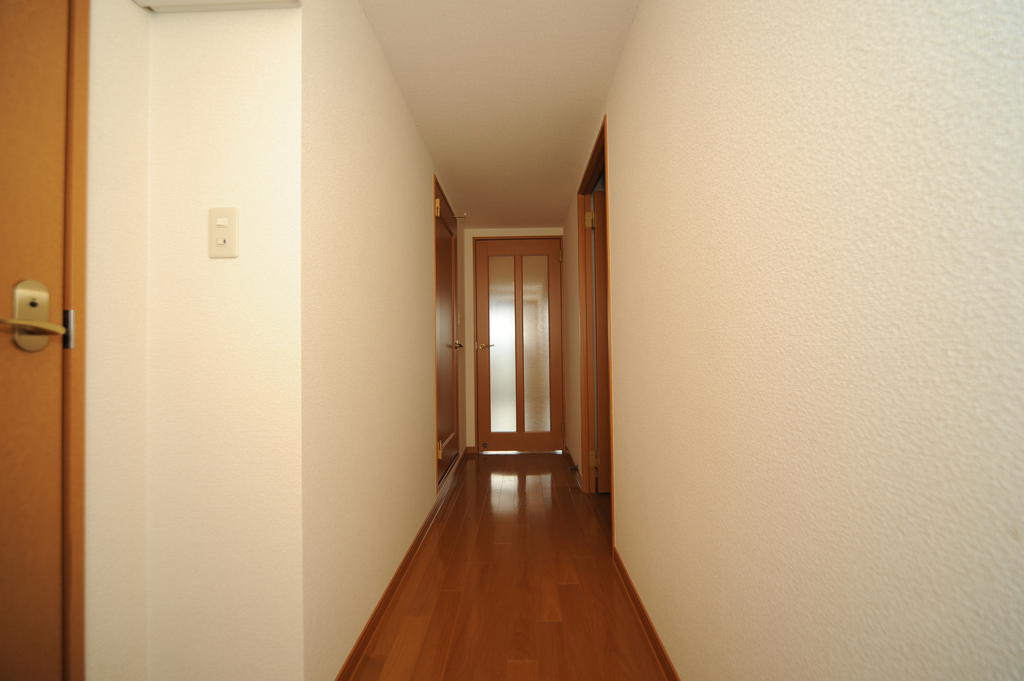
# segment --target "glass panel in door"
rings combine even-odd
[[[488,265],[489,307],[490,372],[491,432],[515,432],[517,428],[516,355],[515,290],[515,269],[514,256],[490,256]]]
[[[523,255],[522,260],[523,367],[524,390],[524,426],[526,432],[546,432],[551,430],[551,423],[549,303],[548,288],[548,255]]]

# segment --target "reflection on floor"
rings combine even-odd
[[[352,676],[360,681],[480,681],[521,679],[570,681],[659,680],[664,678],[615,570],[610,553],[608,498],[585,495],[576,488],[567,457],[551,453],[469,457],[455,472],[450,497],[432,526]]]
[[[526,454],[549,453],[552,452],[541,452],[519,451],[486,450],[479,453],[484,456],[495,455]],[[556,450],[552,453],[559,454],[563,454],[562,450]]]

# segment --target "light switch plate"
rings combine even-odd
[[[208,249],[210,258],[237,258],[239,254],[238,247],[238,207],[217,207],[209,209],[208,238]]]

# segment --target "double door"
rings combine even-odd
[[[564,440],[563,419],[561,336],[561,242],[559,238],[478,240],[475,244],[476,342],[478,441],[481,451],[549,451],[562,449]]]

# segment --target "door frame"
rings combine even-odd
[[[460,415],[464,431],[460,436],[465,446],[466,453],[477,453],[479,441],[476,436],[477,419],[476,414],[476,363],[475,352],[472,347],[474,341],[476,305],[475,298],[475,251],[474,240],[478,238],[563,237],[566,227],[477,227],[460,226],[459,261],[461,287],[459,305],[460,332],[464,342],[470,347],[461,359],[462,383],[460,387],[463,404]]]
[[[560,254],[564,240],[561,235],[545,234],[546,235],[484,236],[474,236],[470,246],[472,250],[473,292],[472,302],[476,312],[474,317],[473,340],[472,346],[473,358],[472,362],[475,368],[473,379],[473,401],[475,405],[476,451],[484,452],[482,436],[483,411],[480,407],[481,393],[481,377],[480,360],[476,347],[480,340],[477,336],[477,329],[481,321],[481,294],[476,288],[479,263],[477,257],[477,243],[485,241],[551,240],[558,242]],[[558,297],[559,324],[551,325],[549,337],[552,349],[557,346],[560,357],[561,370],[556,377],[561,393],[560,399],[552,399],[552,429],[557,425],[561,432],[556,434],[561,447],[564,451],[565,420],[564,405],[564,351],[562,335],[562,321],[564,314],[561,298],[562,293],[560,285],[557,289],[549,287],[549,298]],[[561,258],[558,268],[561,272]],[[556,384],[553,380],[552,387]]]
[[[62,415],[63,575],[64,681],[84,681],[84,573],[85,435],[86,306],[87,148],[88,131],[89,25],[90,0],[69,0],[69,27],[65,202],[64,291],[65,308],[76,312],[74,348],[64,350]]]
[[[596,492],[591,455],[593,445],[592,430],[595,426],[592,416],[595,402],[599,400],[608,421],[605,428],[608,445],[607,469],[612,508],[612,535],[614,540],[614,464],[612,407],[613,399],[609,293],[610,283],[608,238],[609,224],[607,173],[608,169],[606,144],[607,136],[607,115],[603,120],[577,192],[577,216],[580,322],[580,350],[581,440],[580,464],[585,474],[580,476],[584,491]],[[604,282],[595,288],[591,286],[591,267],[589,254],[586,197],[593,193],[598,180],[603,174],[606,181],[603,210],[605,239],[604,248]],[[596,389],[590,373],[591,360],[596,356],[602,359],[590,332],[594,324],[598,335],[604,334],[607,359],[597,370],[605,372],[606,393],[595,395]]]

